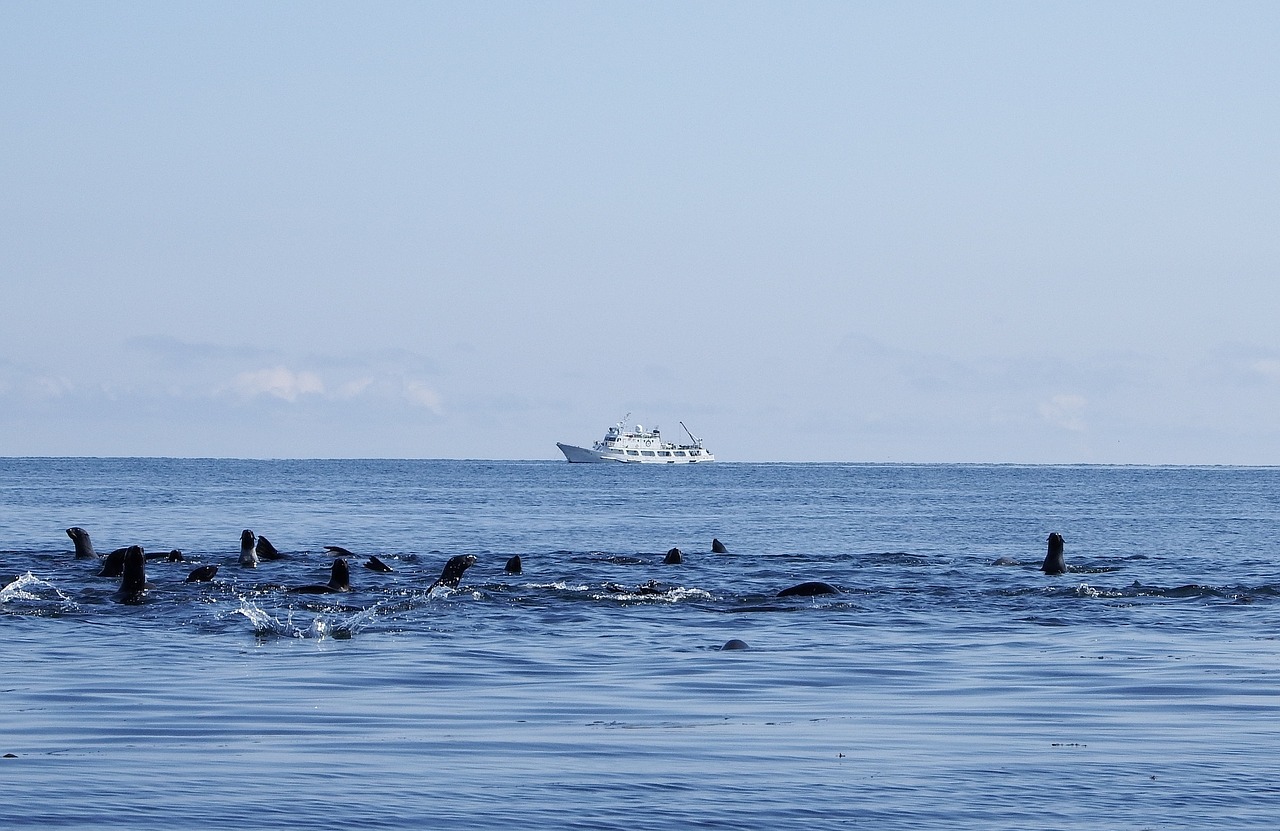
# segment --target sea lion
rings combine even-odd
[[[184,582],[204,582],[212,580],[217,573],[218,567],[216,564],[199,566],[191,571]]]
[[[364,564],[365,568],[378,572],[385,573],[389,573],[393,571],[391,567],[381,560],[376,556],[370,556]]]
[[[679,564],[683,562],[683,555],[679,548],[671,548],[666,554],[664,560],[664,564]]]
[[[332,564],[330,581],[326,584],[315,584],[287,589],[290,593],[317,594],[336,593],[350,591],[350,575],[347,561],[343,558],[336,558]]]
[[[255,568],[258,563],[258,556],[255,549],[256,538],[253,530],[245,529],[241,535],[241,548],[238,563],[243,567]]]
[[[732,650],[744,650],[749,648],[745,642],[739,639],[734,638],[729,640],[723,645],[720,648],[721,651]]]
[[[1064,558],[1064,538],[1059,534],[1055,532],[1048,535],[1047,546],[1047,553],[1041,568],[1044,573],[1054,575],[1065,573],[1067,569]]]
[[[330,552],[335,556],[344,557],[356,557],[351,551],[340,546],[326,545],[324,549]]]
[[[84,529],[78,526],[74,526],[66,529],[66,533],[70,537],[74,544],[76,553],[76,559],[97,559],[98,556],[95,551],[89,533]]]
[[[271,542],[264,536],[258,535],[254,548],[254,552],[259,560],[277,560],[283,557]]]
[[[839,593],[839,589],[827,583],[819,581],[809,581],[783,589],[776,596],[781,597],[799,596],[804,597]]]
[[[185,561],[181,550],[173,549],[166,556],[168,562],[180,562]]]
[[[508,559],[504,567],[505,572],[509,574],[522,574],[522,562],[519,555],[515,555]]]
[[[119,577],[123,574],[124,568],[125,556],[129,549],[129,547],[115,549],[102,560],[102,568],[97,576],[102,577]]]
[[[472,555],[457,555],[450,558],[446,563],[439,578],[429,587],[428,592],[439,586],[450,588],[456,588],[466,570],[477,562],[477,558]]]
[[[119,591],[121,597],[136,596],[150,586],[146,581],[145,566],[146,559],[142,547],[134,545],[126,549],[123,560],[123,569]]]
[[[717,539],[719,538],[713,538],[711,545],[711,552],[721,554],[728,553],[727,549],[722,542]]]

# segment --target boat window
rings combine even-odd
[[[629,455],[639,455],[639,451],[631,449],[630,449],[625,452]]]
[[[660,456],[667,457],[671,456],[673,454],[669,451],[659,451],[658,455]]]
[[[674,455],[678,457],[685,457],[686,455],[685,451],[675,451]]]
[[[654,451],[648,450],[641,451],[641,455],[651,457],[656,455]]]
[[[699,456],[702,452],[698,450],[693,450],[689,452],[691,456]]]

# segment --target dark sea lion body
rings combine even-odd
[[[712,553],[728,553],[728,550],[718,538],[713,538],[711,548]]]
[[[664,564],[679,564],[683,562],[683,555],[679,548],[671,548],[666,554],[664,560]]]
[[[204,582],[212,580],[216,574],[218,569],[218,565],[213,564],[197,567],[191,571],[184,582]]]
[[[97,559],[98,557],[94,549],[90,536],[86,530],[78,526],[74,526],[66,529],[66,533],[71,539],[75,545],[76,559]]]
[[[97,576],[104,577],[120,577],[124,570],[125,556],[129,549],[127,547],[114,550],[102,559],[102,568]]]
[[[782,590],[776,596],[781,597],[801,596],[805,597],[840,593],[838,589],[830,584],[820,581],[808,581]]]
[[[1053,575],[1065,573],[1067,569],[1064,557],[1064,538],[1056,532],[1049,534],[1047,542],[1047,554],[1040,569],[1045,573]]]
[[[522,574],[522,562],[519,555],[515,555],[508,559],[504,567],[505,572],[509,574]]]
[[[143,550],[140,546],[131,546],[126,550],[123,560],[123,569],[119,592],[122,597],[136,596],[148,588],[145,571],[145,564],[146,560]]]
[[[429,587],[428,592],[439,586],[456,589],[465,571],[478,560],[474,555],[456,555],[447,561],[439,578]]]
[[[725,644],[720,647],[720,651],[744,650],[749,648],[747,644],[743,641],[737,638],[728,640]]]
[[[350,576],[349,567],[345,559],[339,558],[334,560],[331,570],[331,576],[328,584],[317,584],[291,588],[287,591],[292,593],[311,594],[320,594],[337,593],[350,591]]]

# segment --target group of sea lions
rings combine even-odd
[[[176,549],[164,554],[146,554],[141,546],[134,545],[117,549],[104,557],[97,555],[87,531],[77,525],[65,530],[75,546],[76,558],[101,560],[102,568],[98,576],[120,578],[119,595],[125,599],[135,599],[150,586],[146,578],[146,560],[164,558],[171,562],[183,561],[182,551]],[[348,560],[356,555],[341,546],[325,546],[325,550],[335,555],[328,583],[288,587],[286,591],[299,594],[322,594],[346,592],[351,590]],[[245,528],[241,534],[241,546],[238,562],[242,567],[255,568],[259,562],[283,559],[282,555],[266,537]],[[450,558],[428,592],[438,587],[457,588],[466,570],[477,562],[475,555],[457,555]],[[1041,571],[1051,575],[1066,573],[1063,536],[1055,532],[1049,535],[1047,553],[1041,566]],[[777,597],[809,597],[841,593],[840,589],[824,581],[806,581],[777,591]],[[189,573],[186,582],[211,581],[219,570],[216,564],[198,566]],[[393,569],[376,556],[370,556],[363,565],[370,570],[384,573]],[[521,558],[516,554],[505,563],[504,570],[510,574],[522,574]],[[665,555],[664,564],[680,564],[685,560],[680,548],[672,548]],[[729,549],[717,538],[713,538],[711,548],[712,553],[727,554]],[[720,649],[731,650],[748,648],[744,642],[733,638]]]
[[[120,577],[119,595],[125,599],[135,599],[151,586],[146,577],[145,565],[147,560],[164,558],[171,562],[183,561],[182,551],[176,549],[164,554],[146,554],[141,546],[135,545],[119,548],[102,558],[96,553],[89,533],[78,525],[65,529],[74,544],[77,559],[99,560],[102,564],[98,577]],[[286,587],[289,593],[310,594],[324,594],[350,591],[350,572],[347,559],[353,556],[351,552],[339,546],[325,546],[326,550],[335,555],[328,583]],[[241,547],[238,562],[242,567],[255,568],[261,560],[280,560],[284,557],[267,538],[245,528],[241,534]],[[456,588],[466,570],[477,561],[473,555],[456,555],[447,561],[438,579],[430,586],[429,591],[438,587]],[[206,564],[193,569],[184,582],[203,582],[212,580],[217,574],[218,564]],[[371,570],[385,573],[393,570],[376,556],[370,556],[364,565]],[[514,558],[518,572],[518,557]]]
[[[183,561],[182,551],[176,549],[166,553],[147,554],[137,545],[119,548],[100,558],[86,529],[74,525],[65,531],[74,544],[77,559],[100,559],[103,565],[98,577],[121,577],[121,592],[136,593],[146,588],[145,564],[148,559],[166,559],[171,562]],[[290,592],[314,594],[350,591],[350,572],[347,560],[356,555],[341,546],[324,546],[334,557],[329,583],[289,588]],[[239,565],[253,569],[260,561],[282,560],[283,556],[266,537],[245,528],[241,533]],[[440,576],[431,586],[456,588],[463,574],[477,559],[472,555],[458,555],[449,559]],[[1066,573],[1063,536],[1055,532],[1047,537],[1048,550],[1040,569],[1047,574],[1054,575]],[[806,581],[783,589],[777,593],[777,597],[805,597],[840,593],[840,589],[824,581]],[[186,582],[210,581],[217,574],[218,565],[198,566],[189,573]],[[377,572],[391,572],[392,568],[376,556],[369,556],[364,567]],[[665,555],[664,564],[681,564],[685,558],[680,548],[672,548]],[[516,555],[507,560],[503,569],[510,574],[521,574],[522,560]],[[721,554],[729,553],[727,547],[717,538],[712,539],[711,552]]]

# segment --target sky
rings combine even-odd
[[[11,1],[0,5],[0,455],[558,459],[557,441],[588,446],[624,416],[676,438],[682,420],[720,460],[1280,465],[1280,4],[1231,2],[644,2],[104,3]]]

